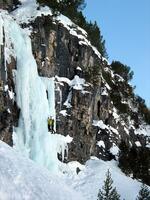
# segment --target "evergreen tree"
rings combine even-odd
[[[136,96],[136,100],[138,104],[139,109],[138,107],[138,112],[142,115],[143,115],[144,118],[147,123],[150,124],[150,110],[146,105],[145,100],[140,97],[141,96]]]
[[[127,80],[127,82],[132,80],[134,74],[132,70],[131,72],[131,68],[129,66],[125,65],[118,61],[113,61],[111,65],[111,67],[114,71],[116,73],[123,77],[126,82]]]
[[[108,53],[107,55],[105,44],[105,40],[104,40],[99,27],[98,26],[96,20],[94,23],[90,22],[91,23],[86,23],[86,27],[84,27],[85,29],[88,33],[89,39],[94,46],[97,47],[98,51],[100,52],[103,57],[108,58]]]
[[[97,200],[120,200],[120,196],[117,192],[116,188],[113,188],[112,183],[113,185],[113,181],[111,177],[111,172],[110,174],[109,169],[106,174],[106,181],[105,179],[104,184],[101,191],[100,189],[99,191]]]
[[[136,200],[150,200],[150,191],[147,186],[143,184],[144,185],[142,185],[137,198]]]

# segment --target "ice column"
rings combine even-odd
[[[53,134],[48,133],[47,124],[47,119],[50,114],[55,118],[56,116],[55,111],[54,78],[48,79],[44,79],[38,76],[37,67],[36,62],[32,54],[31,41],[25,30],[21,29],[17,23],[13,19],[7,15],[8,16],[4,16],[4,28],[6,33],[6,42],[11,45],[6,48],[13,48],[17,63],[17,69],[15,73],[16,77],[15,90],[16,88],[16,98],[17,104],[20,109],[19,126],[14,129],[13,139],[14,147],[27,157],[29,157],[41,165],[46,166],[49,170],[54,171],[58,170],[59,164],[60,163],[57,158],[57,152],[65,151],[67,141],[64,136]],[[46,92],[48,89],[48,99]]]

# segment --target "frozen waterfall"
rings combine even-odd
[[[58,161],[57,157],[57,153],[64,152],[67,147],[68,140],[63,136],[56,134],[49,134],[47,126],[47,119],[50,115],[56,118],[55,107],[55,85],[54,78],[42,78],[38,75],[36,62],[32,54],[31,42],[30,38],[25,30],[21,29],[19,25],[9,16],[5,13],[2,13],[0,16],[1,21],[3,21],[4,28],[5,40],[5,47],[7,50],[7,55],[4,56],[8,59],[11,55],[15,57],[17,62],[17,68],[14,72],[16,98],[17,104],[20,109],[19,126],[14,128],[13,139],[14,147],[23,154],[28,157],[52,171],[58,170],[59,165],[60,161]],[[1,26],[0,30],[2,30]]]

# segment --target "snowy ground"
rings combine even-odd
[[[59,173],[55,174],[50,172],[44,168],[39,167],[37,164],[27,158],[23,158],[20,154],[6,144],[0,141],[0,200],[31,200],[35,199],[38,200],[96,200],[98,191],[102,186],[105,178],[105,174],[108,168],[112,174],[112,177],[114,181],[114,186],[116,186],[118,191],[121,195],[121,199],[130,200],[134,200],[136,197],[140,187],[140,183],[130,178],[125,176],[116,165],[116,162],[106,162],[96,159],[92,159],[87,162],[85,166],[81,165],[77,162],[73,162],[63,167],[68,173],[63,174]],[[78,175],[74,172],[76,167],[78,167],[82,169]]]
[[[74,200],[78,199],[79,200],[85,199],[80,196],[82,195],[78,193],[66,184],[61,178],[59,174],[52,174],[47,170],[38,166],[32,161],[28,159],[23,157],[13,149],[4,143],[0,141],[0,200]]]
[[[86,162],[85,168],[78,175],[73,177],[73,180],[70,181],[70,185],[72,184],[76,191],[78,191],[82,193],[86,200],[96,200],[99,189],[102,188],[104,179],[105,179],[105,175],[108,169],[109,169],[112,175],[112,178],[114,182],[113,184],[117,189],[118,192],[121,196],[121,200],[123,199],[128,200],[135,200],[137,196],[138,192],[140,188],[140,183],[137,181],[125,176],[117,166],[117,163],[114,161],[109,162],[105,162],[101,160],[96,159],[92,159]]]

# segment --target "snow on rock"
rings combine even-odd
[[[71,184],[74,186],[75,190],[81,192],[85,198],[87,200],[92,200],[97,199],[97,195],[100,188],[101,189],[104,183],[103,183],[105,179],[105,175],[108,169],[109,169],[112,175],[112,178],[114,182],[113,184],[117,189],[118,193],[121,195],[121,199],[132,200],[132,199],[136,199],[136,197],[140,189],[141,184],[139,182],[128,177],[117,167],[117,162],[113,161],[110,161],[106,162],[101,160],[94,159],[87,161],[87,162],[84,169],[73,179],[71,176],[70,181],[70,186]]]
[[[82,71],[82,70],[79,66],[75,69],[81,71]]]
[[[109,131],[111,133],[115,133],[113,134],[119,135],[119,134],[118,130],[114,128],[111,126],[107,125],[101,120],[94,120],[93,122],[93,126],[98,126],[99,128],[104,130],[105,129]]]
[[[69,85],[70,87],[71,85],[71,80],[65,77],[63,77],[55,76],[56,80],[61,83],[65,83]]]
[[[85,85],[85,84],[85,79],[78,77],[80,76],[75,75],[74,78],[71,83],[72,88],[76,90],[82,90],[85,88],[83,87],[88,85]]]
[[[5,93],[7,90],[8,92],[9,87],[8,89],[8,85],[5,85],[4,88]]]
[[[137,147],[141,147],[141,143],[138,141],[135,142],[135,143]]]
[[[108,93],[106,88],[102,88],[101,95],[104,96],[108,96]]]
[[[7,112],[10,113],[11,113],[10,109],[8,107]]]
[[[141,125],[140,128],[135,131],[135,133],[140,135],[149,136],[150,138],[150,125]]]
[[[114,118],[116,121],[117,123],[120,119],[120,117],[117,113],[117,109],[115,108],[113,108],[113,113],[112,114]]]
[[[66,110],[61,110],[60,113],[61,114],[66,117],[68,115]]]
[[[61,83],[61,82],[64,83],[68,84],[70,86],[70,90],[72,88],[76,90],[83,90],[85,89],[83,88],[88,86],[88,84],[85,84],[85,79],[81,78],[77,75],[76,74],[72,80],[71,80],[65,77],[59,77],[57,76],[55,77],[57,81]]]
[[[115,76],[119,82],[124,82],[126,80],[122,79],[124,78],[119,75],[119,74],[115,74]]]
[[[102,129],[108,129],[108,126],[104,124],[102,120],[96,121],[98,120],[94,120],[93,122],[93,126],[97,126]]]
[[[97,144],[100,148],[101,147],[105,148],[105,144],[104,141],[101,140],[97,142]]]
[[[124,125],[124,130],[129,136],[129,131]]]
[[[70,85],[70,89],[69,89],[70,91],[66,100],[64,103],[64,104],[67,108],[71,108],[72,107],[71,103],[72,93],[72,89],[77,90],[79,90],[84,94],[89,92],[85,90],[85,87],[87,87],[90,85],[85,83],[85,79],[81,78],[77,75],[76,74],[72,80],[71,80],[65,77],[63,77],[55,76],[56,81],[61,85],[62,85],[63,87],[64,83],[68,84],[69,87]]]
[[[111,126],[109,126],[109,129],[114,133],[117,135],[119,135],[119,132],[116,130],[118,129],[116,129]]]
[[[13,91],[8,90],[8,92],[10,99],[12,99],[13,100],[15,95]]]
[[[127,104],[129,103],[125,100],[121,100],[121,103],[123,104]]]
[[[84,200],[80,192],[77,192],[70,187],[68,183],[68,186],[63,179],[60,174],[52,174],[44,168],[38,166],[32,161],[26,158],[24,158],[17,152],[6,144],[0,141],[0,199],[3,200],[34,200],[32,199],[39,200],[77,200],[75,199]]]
[[[105,83],[106,88],[109,90],[111,90],[110,85],[109,87],[108,83]]]
[[[114,143],[113,145],[110,149],[110,151],[113,155],[117,156],[119,152],[119,150],[118,145],[117,147]]]
[[[52,15],[52,14],[51,10],[48,7],[44,6],[46,7],[41,7],[41,9],[36,9],[40,6],[36,3],[36,0],[20,0],[21,4],[18,8],[19,9],[15,9],[11,14],[16,20],[18,24],[28,23],[35,20],[38,16],[45,15]]]

